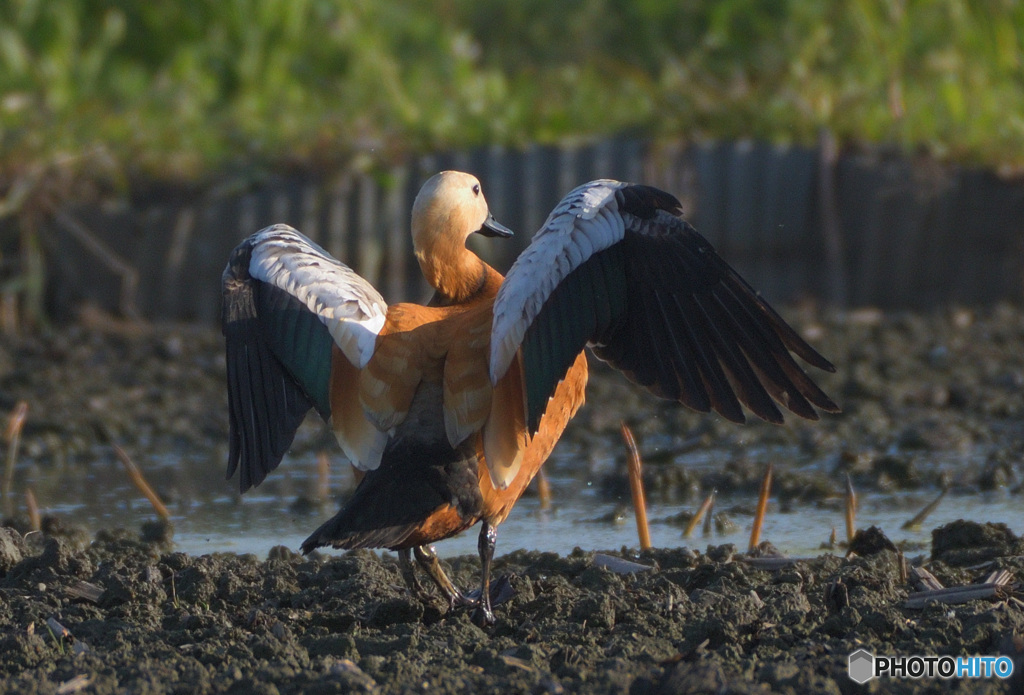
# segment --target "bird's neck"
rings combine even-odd
[[[463,238],[449,238],[438,241],[425,249],[416,251],[416,255],[423,273],[428,282],[440,295],[437,299],[443,304],[456,304],[469,300],[483,289],[493,271],[487,264],[474,253],[465,247]]]

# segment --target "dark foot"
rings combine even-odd
[[[484,627],[495,624],[495,618],[491,609],[492,605],[491,594],[490,571],[496,540],[496,526],[491,525],[486,519],[482,522],[480,535],[478,541],[478,548],[481,560],[481,588],[479,592],[478,605],[471,616],[472,621],[479,626]]]
[[[503,575],[495,581],[489,586],[490,602],[492,606],[498,606],[512,599],[516,594],[516,590],[512,587],[509,575]],[[481,590],[477,589],[466,593],[466,599],[471,602],[463,605],[471,605],[475,606],[479,603],[480,591]]]
[[[470,607],[475,608],[479,606],[479,601],[478,596],[469,595],[457,590],[453,594],[449,596],[449,607],[451,611],[457,608]]]
[[[421,546],[411,549],[417,562],[432,580],[448,601],[450,609],[458,607],[474,607],[479,603],[476,598],[468,596],[456,588],[444,572],[433,548],[429,546]],[[410,561],[408,571],[412,572]],[[407,553],[410,551],[401,551]]]
[[[484,628],[493,626],[496,622],[495,616],[491,610],[478,605],[472,612],[470,617],[472,622],[479,627]]]

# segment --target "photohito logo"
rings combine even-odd
[[[859,649],[849,655],[849,677],[858,684],[863,684],[875,677],[874,670],[874,655],[863,649]]]
[[[864,649],[859,649],[848,656],[848,671],[850,679],[859,684],[863,684],[876,677],[905,678],[917,679],[922,678],[989,678],[994,677],[1005,679],[1012,675],[1014,668],[1013,660],[1006,656],[876,656]]]

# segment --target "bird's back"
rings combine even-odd
[[[341,547],[408,547],[436,541],[464,530],[481,519],[482,501],[478,479],[477,433],[487,418],[491,394],[487,363],[493,301],[502,278],[496,271],[471,300],[445,306],[391,305],[371,360],[362,370],[352,367],[338,349],[334,357],[332,393],[332,425],[351,441],[358,440],[361,430],[390,432],[379,466],[367,472],[344,511],[313,534],[307,544],[331,544]]]

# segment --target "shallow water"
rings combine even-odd
[[[223,461],[167,455],[150,460],[144,468],[147,476],[171,510],[176,548],[194,555],[218,552],[251,553],[264,558],[269,549],[280,544],[296,550],[309,533],[337,511],[338,503],[331,498],[320,504],[312,503],[317,483],[316,462],[312,456],[289,459],[258,488],[240,497],[235,482],[223,480]],[[556,452],[546,468],[552,488],[552,508],[543,510],[536,495],[525,495],[499,530],[497,551],[499,555],[519,549],[549,551],[565,555],[577,547],[587,550],[639,547],[636,526],[628,498],[614,502],[597,493],[597,479],[610,462],[591,463],[590,480],[580,477],[570,452]],[[116,526],[135,528],[155,517],[151,506],[128,481],[116,460],[62,471],[34,468],[18,472],[23,484],[33,487],[43,513],[56,513],[91,530]],[[840,540],[846,535],[841,499],[795,506],[783,511],[773,498],[761,537],[791,556],[816,555],[825,552],[833,527]],[[753,518],[735,507],[754,508],[755,495],[719,495],[715,511],[725,510],[737,528],[731,532],[705,535],[699,529],[687,540],[680,525],[667,521],[681,512],[694,510],[698,503],[680,504],[649,503],[650,534],[654,547],[671,548],[685,546],[701,549],[710,544],[734,543],[740,550],[747,547]],[[936,496],[934,489],[908,493],[860,493],[857,527],[879,526],[895,541],[930,543],[930,530],[907,530],[900,527]],[[923,524],[924,529],[931,529],[960,518],[1007,523],[1011,528],[1024,528],[1024,511],[1018,497],[998,493],[949,494]],[[444,557],[476,553],[477,528],[437,544],[437,551]],[[353,483],[347,464],[337,463],[332,473],[335,497],[344,500]],[[698,469],[713,468],[714,451],[702,450],[687,457],[686,465]],[[961,454],[960,466],[972,465]],[[946,463],[956,466],[955,456]]]

